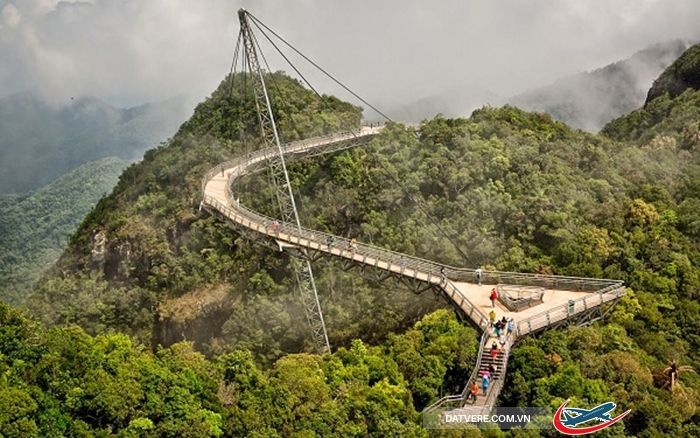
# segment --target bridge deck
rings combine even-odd
[[[457,268],[349,240],[345,238],[303,228],[267,217],[244,206],[245,200],[238,199],[231,191],[232,182],[238,177],[261,169],[263,164],[275,162],[280,152],[269,147],[219,165],[209,171],[202,183],[203,207],[220,213],[231,223],[277,240],[281,250],[285,246],[318,251],[385,271],[439,288],[481,328],[488,331],[488,314],[493,308],[489,298],[491,288],[496,284],[537,286],[544,289],[543,303],[514,313],[497,302],[495,308],[497,319],[507,316],[514,319],[516,326],[514,335],[508,342],[508,346],[519,337],[566,321],[579,314],[589,313],[603,304],[617,299],[624,294],[624,285],[620,281],[484,271],[483,285],[475,284],[474,270]],[[284,153],[317,155],[363,144],[376,135],[380,129],[366,127],[357,132],[306,140],[285,145]],[[427,410],[455,402],[462,407],[463,396],[447,396]],[[501,387],[497,384],[489,392],[489,410],[495,401]],[[488,336],[482,343],[479,355],[487,348]],[[508,348],[505,355],[507,364]]]
[[[455,286],[479,309],[487,315],[491,310],[495,310],[497,321],[504,317],[513,318],[521,334],[538,330],[562,320],[569,316],[568,304],[571,300],[576,302],[572,313],[577,314],[618,298],[620,294],[614,293],[600,294],[583,291],[575,291],[559,289],[544,289],[543,303],[518,311],[512,311],[508,309],[501,303],[497,301],[493,307],[490,298],[490,292],[494,285],[482,285],[466,282],[455,282]],[[530,329],[525,327],[529,321]],[[536,318],[539,314],[542,318]]]
[[[354,251],[344,244],[345,239],[335,236],[336,244],[329,247],[325,240],[327,235],[319,232],[316,236],[312,235],[307,238],[297,235],[295,228],[282,225],[273,230],[271,219],[264,222],[251,222],[245,220],[245,216],[233,218],[236,222],[274,238],[279,242],[329,253],[337,257],[348,259],[422,281],[440,284],[442,278],[435,272],[425,272],[400,262],[401,258],[408,260],[410,256],[401,257],[397,252],[389,260],[378,257],[360,249]],[[498,320],[504,317],[513,318],[518,326],[518,333],[523,334],[540,329],[566,318],[570,314],[562,308],[560,312],[542,315],[541,321],[530,321],[530,329],[521,324],[525,320],[556,308],[564,306],[571,300],[586,298],[586,305],[577,304],[574,310],[575,314],[617,298],[620,294],[612,293],[599,295],[591,292],[560,289],[545,289],[543,302],[538,305],[518,311],[510,311],[498,301],[495,308]],[[482,320],[493,309],[489,297],[493,285],[487,284],[479,285],[471,282],[453,281],[454,286],[468,301],[462,308],[468,316],[473,307],[480,311],[472,316],[477,325],[481,325]],[[230,175],[242,174],[239,167],[225,168],[222,177],[220,171],[206,183],[205,194],[233,211],[240,207],[236,201],[232,202],[228,199],[227,189]]]

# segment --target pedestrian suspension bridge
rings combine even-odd
[[[479,280],[475,269],[449,266],[301,226],[289,181],[285,162],[327,154],[366,145],[382,133],[382,128],[377,126],[284,144],[280,142],[265,82],[265,74],[258,62],[258,45],[251,32],[250,22],[270,29],[242,9],[239,13],[242,28],[238,40],[245,50],[244,64],[250,68],[259,121],[266,146],[215,166],[203,177],[201,208],[224,221],[246,237],[266,243],[290,254],[307,317],[318,351],[329,352],[330,348],[312,272],[312,264],[322,258],[336,258],[344,270],[354,270],[361,276],[378,281],[393,278],[403,283],[417,293],[430,292],[445,299],[454,309],[459,317],[482,331],[479,354],[472,375],[465,376],[463,393],[442,398],[426,409],[426,413],[436,412],[437,408],[450,408],[474,414],[488,413],[494,407],[505,378],[510,350],[518,340],[541,331],[568,325],[585,325],[602,318],[625,292],[623,282],[615,280],[490,271],[483,271]],[[255,195],[233,191],[241,177],[264,171],[270,172],[276,185],[281,214],[280,218],[267,216],[245,206],[245,201]],[[488,315],[493,309],[498,318],[512,318],[515,323],[514,330],[493,360],[489,351],[494,340]],[[475,403],[467,403],[468,385],[471,381],[480,382],[481,371],[493,363],[497,369],[486,396],[480,395]],[[500,296],[493,308],[489,293],[495,286]]]

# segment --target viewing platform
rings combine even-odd
[[[547,329],[570,324],[583,325],[603,317],[613,303],[625,293],[623,281],[491,271],[483,271],[480,285],[474,269],[453,267],[359,242],[355,240],[310,229],[264,215],[244,206],[245,200],[250,195],[231,191],[236,179],[280,163],[280,151],[276,148],[265,148],[217,165],[208,172],[202,182],[202,208],[221,218],[237,230],[271,241],[281,250],[313,260],[323,256],[337,258],[349,266],[356,266],[363,275],[367,267],[375,272],[375,279],[380,281],[389,277],[397,278],[417,292],[431,291],[444,297],[462,317],[480,329],[483,334],[477,363],[473,374],[467,382],[480,378],[478,374],[482,359],[494,338],[490,328],[488,314],[494,309],[497,321],[505,317],[514,320],[515,328],[502,353],[501,378],[492,384],[480,410],[490,410],[494,404],[504,379],[510,348],[519,338]],[[284,156],[307,157],[330,153],[366,144],[379,134],[381,127],[365,127],[357,131],[299,141],[282,146]],[[430,412],[440,407],[451,406],[461,408],[465,406],[466,391],[461,394],[445,397],[426,410]],[[495,286],[504,296],[492,306],[489,293]]]

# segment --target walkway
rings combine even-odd
[[[545,291],[542,304],[517,312],[510,311],[497,302],[496,309],[497,319],[507,316],[514,319],[516,326],[514,335],[509,342],[503,358],[503,376],[492,385],[485,408],[490,409],[495,402],[499,391],[504,378],[510,345],[518,338],[556,325],[575,322],[585,323],[603,315],[593,313],[600,310],[603,304],[616,300],[626,292],[622,281],[490,271],[484,271],[482,285],[476,284],[475,270],[453,267],[354,241],[344,238],[282,222],[275,218],[267,217],[244,206],[246,195],[232,192],[233,181],[241,176],[262,170],[280,161],[277,148],[265,148],[220,164],[209,171],[202,181],[202,207],[214,214],[219,214],[231,225],[239,229],[251,231],[275,240],[280,248],[306,248],[377,269],[440,289],[474,324],[484,330],[488,329],[488,314],[492,308],[489,296],[493,285],[540,286]],[[289,143],[282,148],[286,155],[316,156],[366,144],[380,133],[381,128],[364,127],[357,131]],[[452,405],[463,407],[465,393],[441,399],[427,410]],[[485,332],[479,356],[483,356],[488,338]],[[476,378],[480,359],[471,378]]]

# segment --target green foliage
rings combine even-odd
[[[700,44],[696,44],[685,51],[672,65],[668,67],[654,83],[647,96],[647,103],[665,94],[672,98],[677,97],[689,88],[696,90],[700,90]]]
[[[571,406],[591,408],[608,401],[613,401],[619,406],[615,409],[618,414],[629,408],[632,412],[622,425],[613,427],[610,433],[622,433],[626,436],[656,436],[683,435],[683,429],[693,423],[693,416],[697,410],[698,386],[684,387],[684,394],[673,394],[653,388],[655,371],[660,364],[660,360],[652,358],[618,327],[611,325],[602,327],[569,328],[562,332],[549,332],[538,339],[529,339],[513,351],[512,359],[509,364],[501,402],[504,406],[548,406],[554,411],[567,399],[571,399]],[[678,407],[688,402],[692,405],[687,409]]]
[[[453,314],[443,311],[427,316],[405,335],[396,335],[384,345],[369,347],[359,340],[353,341],[349,349],[341,348],[332,355],[295,354],[278,359],[267,372],[259,369],[249,351],[237,350],[210,361],[194,351],[191,343],[179,343],[152,353],[136,347],[126,336],[119,334],[89,336],[75,325],[43,330],[16,309],[0,303],[0,433],[7,437],[60,436],[170,437],[269,436],[425,436],[413,399],[415,392],[406,371],[432,377],[416,379],[423,391],[456,391],[446,383],[446,371],[461,375],[467,373],[476,353],[476,332],[457,323]],[[403,338],[421,341],[414,347],[429,360],[420,363],[405,364],[395,346],[403,343]],[[443,370],[440,374],[433,374],[435,368]]]
[[[0,368],[4,370],[0,383],[0,433],[7,437],[80,435],[93,436],[222,436],[221,405],[217,396],[219,373],[217,368],[191,349],[190,345],[177,345],[153,354],[135,348],[126,336],[115,334],[90,337],[77,327],[63,327],[44,331],[7,304],[0,304],[3,331],[0,335]]]
[[[84,217],[101,197],[110,192],[128,162],[117,158],[107,158],[86,164],[38,190],[18,195],[0,195],[0,300],[17,305],[22,304],[44,271],[58,258],[68,242],[68,238],[77,228]]]
[[[549,271],[558,274],[623,279],[633,292],[623,300],[604,325],[550,333],[527,341],[513,351],[501,403],[558,407],[567,397],[583,408],[611,400],[637,414],[609,431],[644,436],[691,433],[700,387],[696,378],[680,376],[683,392],[662,390],[665,365],[672,359],[699,368],[700,247],[697,243],[700,199],[700,163],[696,141],[700,94],[691,90],[676,97],[661,96],[636,113],[608,124],[603,137],[572,130],[546,116],[509,107],[480,109],[469,120],[436,118],[422,123],[419,136],[400,125],[388,124],[375,141],[365,148],[289,164],[303,222],[315,228],[452,265],[491,265],[500,270]],[[416,427],[416,410],[460,389],[474,356],[475,335],[444,312],[433,313],[402,335],[393,335],[436,304],[389,283],[377,286],[328,266],[318,266],[317,277],[324,314],[336,353],[325,358],[300,353],[280,359],[286,352],[303,352],[311,349],[285,256],[252,246],[212,217],[196,214],[201,177],[210,166],[250,147],[254,132],[251,107],[234,105],[236,93],[224,82],[170,143],[146,154],[144,161],[125,170],[114,193],[98,204],[72,239],[70,247],[31,298],[28,306],[49,325],[76,322],[101,339],[114,329],[125,330],[138,343],[171,344],[188,335],[202,351],[218,356],[219,381],[182,371],[198,361],[174,359],[163,349],[154,356],[169,370],[152,373],[181,382],[190,392],[155,386],[146,388],[125,369],[113,368],[71,350],[76,344],[93,351],[89,336],[58,327],[47,347],[61,352],[43,366],[56,370],[64,360],[85,375],[77,363],[101,364],[88,375],[110,396],[104,399],[91,385],[65,385],[64,379],[52,386],[72,414],[103,415],[106,427],[120,427],[140,433],[163,427],[167,434],[181,426],[179,417],[195,428],[238,436],[422,435]],[[344,116],[338,117],[311,103],[310,93],[280,74],[275,74],[288,104],[277,107],[285,140],[350,126],[359,120],[359,109],[342,105]],[[246,179],[244,204],[269,212],[269,189],[262,176]],[[144,395],[157,387],[159,398],[147,399],[168,415],[156,417],[142,413],[139,384]],[[133,389],[133,398],[115,392],[115,377]],[[70,423],[75,430],[90,422],[86,415]],[[50,422],[45,414],[34,419],[39,430]],[[210,397],[218,381],[218,402]],[[424,211],[439,222],[439,227],[425,218]],[[172,399],[185,408],[165,406]]]

